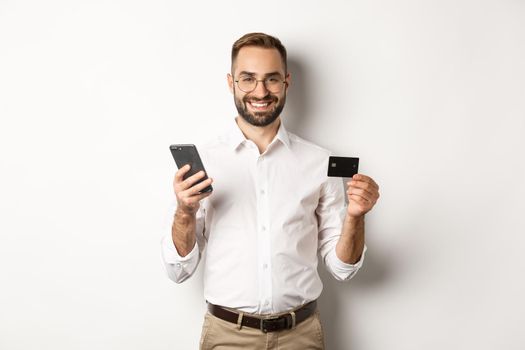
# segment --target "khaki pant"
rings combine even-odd
[[[200,350],[228,350],[232,349],[253,350],[265,350],[269,349],[284,350],[324,350],[324,337],[321,323],[318,310],[314,315],[305,320],[292,329],[273,332],[264,333],[260,330],[244,326],[240,330],[237,325],[218,318],[212,315],[208,312],[205,316],[200,343]]]

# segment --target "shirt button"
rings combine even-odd
[[[181,263],[177,263],[176,266],[179,268],[181,268],[182,264]]]
[[[270,303],[267,299],[264,303],[264,306],[269,306]]]
[[[267,269],[268,268],[268,264],[264,263],[266,264],[263,264],[263,269]]]
[[[263,226],[261,227],[262,231],[265,231],[267,229],[265,228],[267,227]]]
[[[266,191],[262,190],[259,192],[263,195],[266,193],[264,192]]]

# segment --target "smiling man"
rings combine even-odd
[[[190,166],[183,167],[176,173],[173,185],[176,199],[172,229],[162,242],[162,252],[168,276],[179,284],[193,274],[202,256],[206,256],[204,271],[204,295],[208,303],[200,343],[200,349],[324,349],[324,337],[316,302],[323,288],[317,270],[319,256],[333,276],[339,280],[349,280],[362,265],[365,251],[364,218],[379,198],[378,186],[372,178],[362,174],[355,175],[347,184],[347,206],[342,181],[326,176],[330,152],[287,131],[281,120],[291,77],[288,71],[286,50],[277,38],[261,33],[249,33],[237,40],[232,47],[232,67],[227,79],[238,113],[228,133],[219,137],[200,150],[210,178],[197,184],[204,174],[199,173],[182,180]],[[214,192],[199,192],[213,182]]]
[[[235,104],[239,114],[246,122],[254,126],[264,127],[273,123],[280,115],[284,108],[286,96],[285,91],[289,81],[290,75],[286,73],[286,67],[278,51],[256,46],[247,46],[237,52],[237,56],[232,67],[232,73],[236,72],[237,80],[230,74],[228,74],[228,81],[230,89],[234,95]],[[258,72],[266,72],[258,81]],[[234,83],[237,83],[239,91],[235,90]]]

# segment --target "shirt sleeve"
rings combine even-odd
[[[348,264],[340,260],[337,256],[335,249],[341,233],[344,220],[346,213],[346,208],[344,192],[344,185],[340,179],[329,177],[322,185],[320,198],[316,213],[318,220],[318,251],[328,271],[339,281],[346,281],[352,278],[362,266],[365,254],[367,248],[365,247],[359,261],[354,264]]]
[[[162,257],[168,277],[176,283],[181,283],[183,282],[193,275],[199,263],[203,251],[206,244],[206,240],[204,236],[205,226],[205,210],[202,203],[196,215],[196,242],[191,252],[187,255],[183,257],[179,255],[173,242],[171,231],[171,227],[173,223],[173,215],[177,207],[175,200],[171,207],[170,214],[171,212],[170,218],[166,220],[165,229],[166,233],[161,240],[161,249]]]

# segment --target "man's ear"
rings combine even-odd
[[[291,74],[289,73],[287,73],[285,77],[286,86],[286,90],[288,89],[291,83]]]
[[[231,93],[233,94],[233,90],[234,88],[233,83],[234,85],[233,78],[229,72],[227,75],[227,80],[229,88]]]

